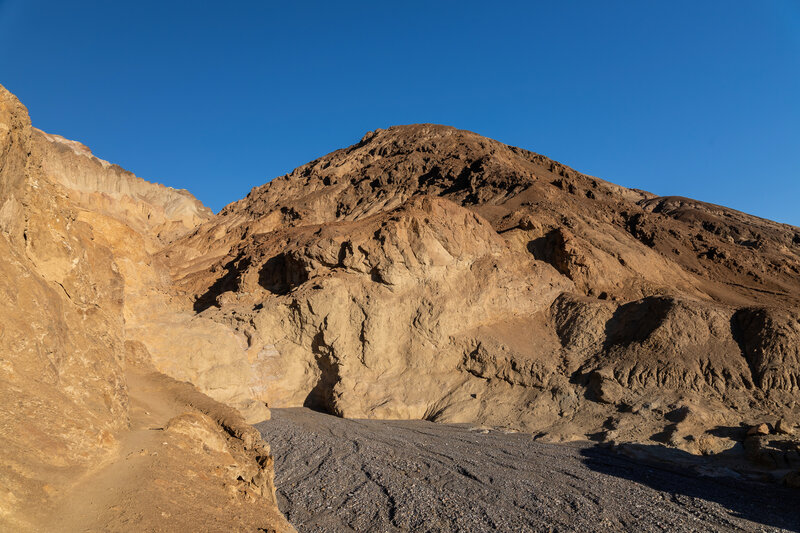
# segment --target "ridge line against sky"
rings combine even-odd
[[[800,227],[800,3],[794,0],[675,2],[575,2],[554,4],[541,2],[411,2],[393,6],[363,2],[286,4],[239,2],[235,9],[210,2],[65,3],[48,0],[0,0],[0,81],[28,107],[35,127],[85,143],[94,153],[147,179],[190,191],[215,211],[247,194],[250,189],[332,151],[355,143],[367,130],[417,122],[447,124],[537,152],[601,179],[663,195],[687,196]]]

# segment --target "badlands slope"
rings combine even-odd
[[[800,229],[703,202],[627,189],[578,172],[545,157],[450,127],[423,124],[376,130],[351,147],[331,153],[251,191],[249,195],[165,247],[159,255],[168,264],[186,311],[236,332],[251,366],[252,397],[276,407],[308,406],[349,418],[403,418],[486,424],[534,433],[545,439],[659,443],[695,454],[716,454],[741,445],[747,426],[762,422],[787,428],[798,420],[800,392]],[[755,453],[786,445],[787,436],[764,436]],[[780,467],[798,468],[797,455],[774,450]]]

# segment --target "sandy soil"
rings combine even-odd
[[[126,372],[130,402],[130,430],[118,433],[114,452],[79,478],[52,479],[52,501],[29,513],[35,520],[35,532],[188,532],[269,531],[274,533],[293,530],[276,511],[270,495],[264,498],[254,495],[251,487],[235,478],[242,468],[232,454],[232,439],[223,446],[224,434],[214,426],[206,430],[198,422],[196,434],[170,430],[170,423],[178,417],[190,415],[189,421],[202,420],[201,414],[187,404],[187,399],[204,400],[211,406],[227,409],[199,393],[188,384],[177,382],[150,370],[132,367]]]
[[[345,420],[301,408],[273,410],[273,419],[257,426],[273,448],[280,509],[300,532],[332,531],[643,531],[800,531],[800,493],[780,487],[692,476],[638,464],[605,449],[586,444],[548,444],[537,442],[527,435],[417,421],[383,421]]]

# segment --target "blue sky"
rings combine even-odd
[[[215,211],[261,184],[323,154],[356,142],[366,131],[395,124],[426,122],[449,124],[547,155],[579,170],[627,186],[710,201],[800,226],[800,0],[487,2],[205,2],[0,0],[0,81],[28,106],[35,126],[85,143],[98,155],[148,179],[190,190]]]

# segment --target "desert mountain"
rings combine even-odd
[[[657,444],[696,454],[745,456],[778,472],[800,469],[792,427],[800,411],[800,229],[683,197],[660,197],[587,176],[538,154],[446,126],[422,124],[371,131],[355,145],[327,155],[257,188],[215,216],[188,192],[151,183],[96,157],[82,144],[34,129],[22,103],[0,86],[0,288],[9,304],[0,311],[0,420],[5,438],[0,458],[0,527],[12,530],[141,530],[192,525],[204,530],[292,530],[277,510],[269,448],[249,424],[269,418],[270,407],[305,406],[352,418],[413,418],[501,427],[553,441],[581,439]],[[767,423],[745,439],[747,427]]]
[[[411,418],[491,424],[537,433],[551,439],[654,440],[700,454],[733,447],[736,438],[721,437],[715,428],[797,416],[800,391],[800,230],[712,204],[624,188],[578,172],[538,154],[449,127],[423,124],[376,130],[351,147],[331,153],[251,191],[249,195],[165,247],[159,255],[168,264],[186,311],[235,331],[248,366],[252,398],[277,406],[309,405],[346,417]],[[194,361],[150,347],[155,359],[190,368]],[[210,389],[228,386],[221,372],[220,382],[203,384]],[[230,367],[237,359],[223,354],[222,368]]]

